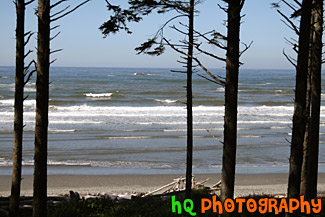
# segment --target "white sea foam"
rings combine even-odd
[[[166,99],[165,100],[155,99],[156,102],[164,103],[169,104],[176,103],[177,101],[178,100],[174,100]]]
[[[111,97],[113,93],[85,93],[84,95],[88,97],[99,98],[107,97]]]
[[[272,126],[272,127],[269,128],[271,129],[289,129],[289,127],[276,126]]]
[[[223,131],[223,128],[218,128],[208,129],[198,128],[194,128],[193,131],[198,131],[196,132],[202,131],[206,132],[207,130],[212,131]],[[167,132],[185,132],[188,130],[184,128],[185,129],[165,129],[162,131]]]
[[[53,160],[48,160],[47,163],[48,166],[71,166],[92,167],[102,167],[133,168],[169,168],[172,166],[168,164],[157,163],[143,162],[119,161],[92,161],[66,160],[61,161]],[[0,167],[5,167],[12,166],[12,160],[0,159]],[[34,160],[23,160],[22,165],[25,166],[33,166],[34,164]]]
[[[153,137],[151,136],[112,136],[108,137],[103,137],[106,139],[114,140],[121,139],[148,139]]]
[[[14,106],[14,99],[3,99],[5,100],[0,100],[0,105],[10,106]],[[29,100],[25,100],[24,102],[24,106],[35,106],[36,104],[36,100],[31,99]]]
[[[49,120],[51,133],[67,133],[72,131],[59,131],[63,129],[85,130],[92,129],[96,124],[96,129],[105,130],[109,125],[113,126],[127,128],[129,125],[132,129],[136,126],[142,125],[140,130],[145,130],[152,125],[166,132],[181,132],[183,127],[186,126],[186,108],[183,106],[159,106],[143,107],[121,106],[95,106],[84,104],[85,105],[63,106],[50,106]],[[262,127],[273,130],[286,130],[292,123],[293,106],[239,106],[238,111],[238,123],[243,130],[248,129],[254,129],[257,127]],[[215,128],[221,128],[224,123],[224,106],[194,106],[193,111],[194,128],[197,131]],[[6,131],[11,130],[13,119],[13,109],[8,107],[0,111],[0,122],[4,123],[3,130]],[[28,125],[27,128],[30,129],[35,124],[35,111],[27,109],[24,115],[24,123]],[[322,128],[325,124],[325,114],[322,111],[321,121]],[[11,104],[14,100],[0,100],[1,103]],[[31,105],[35,104],[35,100],[26,100],[27,104]],[[56,131],[51,131],[51,129],[60,129]],[[325,107],[321,109],[325,112]],[[64,129],[61,125],[65,125]]]
[[[49,120],[50,124],[104,124],[107,122],[102,121],[98,121],[86,120]]]
[[[36,88],[30,87],[25,87],[24,90],[26,92],[35,92],[36,90]]]
[[[217,92],[224,92],[225,90],[225,88],[223,87],[219,87],[221,88],[217,88],[216,91]]]
[[[61,129],[53,129],[49,128],[48,131],[51,133],[65,133],[76,132],[76,129],[69,129],[65,130]]]
[[[263,136],[251,135],[238,135],[239,138],[260,138]]]
[[[0,106],[1,104],[4,105],[8,105],[13,106],[14,104],[14,99],[6,99],[4,100],[0,100]]]

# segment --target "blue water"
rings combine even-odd
[[[49,174],[151,174],[184,173],[186,157],[186,95],[185,90],[186,74],[172,72],[168,69],[128,68],[77,68],[55,67],[51,69],[49,128]],[[295,72],[288,70],[242,70],[240,74],[239,87],[238,131],[237,173],[288,172],[289,144],[286,139],[291,140],[291,132],[295,77]],[[207,130],[223,141],[224,88],[193,74],[194,104],[194,156],[193,169],[194,173],[221,173],[222,145],[209,134]],[[0,149],[0,174],[10,174],[13,137],[14,67],[0,67]],[[26,94],[24,121],[26,125],[24,137],[23,173],[32,175],[35,107],[35,76],[25,88]],[[325,173],[325,135],[324,128],[325,124],[324,107],[321,113],[320,146],[320,171]],[[224,77],[224,69],[212,71],[216,74]]]

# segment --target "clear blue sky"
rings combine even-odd
[[[152,57],[144,55],[136,55],[134,48],[138,46],[154,33],[167,19],[171,17],[171,14],[159,15],[151,15],[145,18],[140,23],[129,25],[134,34],[130,35],[123,32],[108,37],[104,39],[98,28],[110,15],[106,8],[106,4],[104,0],[93,0],[73,13],[55,23],[62,25],[59,29],[61,32],[60,36],[53,41],[51,45],[52,50],[62,48],[65,50],[52,55],[52,59],[58,59],[53,66],[128,67],[181,67],[176,61],[180,55],[168,48],[166,53],[158,57]],[[245,53],[241,59],[244,63],[243,68],[254,69],[293,69],[282,54],[284,47],[290,54],[290,47],[286,44],[284,37],[295,37],[289,29],[280,21],[280,17],[275,10],[270,7],[271,0],[247,0],[242,13],[247,15],[242,19],[243,23],[241,29],[241,41],[248,43],[253,40],[253,46]],[[15,7],[11,0],[1,0],[0,5],[0,65],[5,66],[13,66],[15,61]],[[215,29],[221,32],[225,33],[226,29],[222,21],[226,19],[226,14],[218,8],[217,4],[225,5],[221,0],[206,0],[198,8],[201,12],[196,18],[195,25],[197,30],[204,31]],[[27,7],[26,16],[26,30],[36,31],[37,21],[34,11],[36,7],[35,3]],[[224,67],[224,63],[202,56],[201,61],[207,66],[213,68],[219,68]],[[170,30],[166,31],[167,36],[175,40],[180,39],[184,36],[177,36]],[[225,55],[217,49],[210,46],[206,48],[215,53]],[[29,46],[31,48],[36,47],[36,34]],[[81,0],[70,0],[68,3],[72,6],[76,5]],[[127,1],[115,0],[111,3],[124,3]],[[52,0],[53,3],[57,1]]]

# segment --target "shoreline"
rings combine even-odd
[[[110,194],[143,193],[154,190],[165,185],[171,183],[175,179],[186,175],[176,174],[168,174],[164,175],[48,175],[48,196],[68,194],[70,190],[75,191],[81,194],[89,194],[106,193]],[[235,196],[246,196],[254,194],[286,194],[287,188],[288,174],[282,173],[267,173],[263,174],[236,174]],[[22,180],[21,195],[24,196],[31,196],[33,187],[33,175],[24,175]],[[11,176],[5,175],[0,175],[0,196],[10,196]],[[194,174],[197,182],[200,182],[208,178],[211,179],[203,185],[207,186],[211,186],[218,182],[221,178],[221,174]],[[324,194],[325,190],[325,173],[320,173],[318,176],[318,194]]]

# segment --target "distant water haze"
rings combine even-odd
[[[48,161],[50,174],[173,174],[185,172],[186,150],[186,109],[184,104],[186,99],[186,74],[172,72],[168,69],[128,68],[91,68],[53,67],[51,73],[49,119],[49,152]],[[237,171],[241,173],[288,173],[289,144],[285,139],[291,140],[291,132],[295,78],[295,72],[288,70],[242,70],[240,74],[239,89]],[[222,145],[209,134],[207,130],[223,141],[224,88],[201,78],[196,73],[193,78],[194,106],[194,156],[193,169],[194,173],[221,173]],[[0,175],[11,175],[13,132],[14,78],[14,67],[0,67],[0,149]],[[25,88],[25,95],[30,95],[25,102],[24,124],[26,124],[24,136],[23,174],[33,174],[33,157],[35,114],[35,77]],[[325,172],[325,141],[324,128],[325,122],[324,107],[321,111],[320,146],[320,172]],[[224,77],[224,69],[212,71]]]

